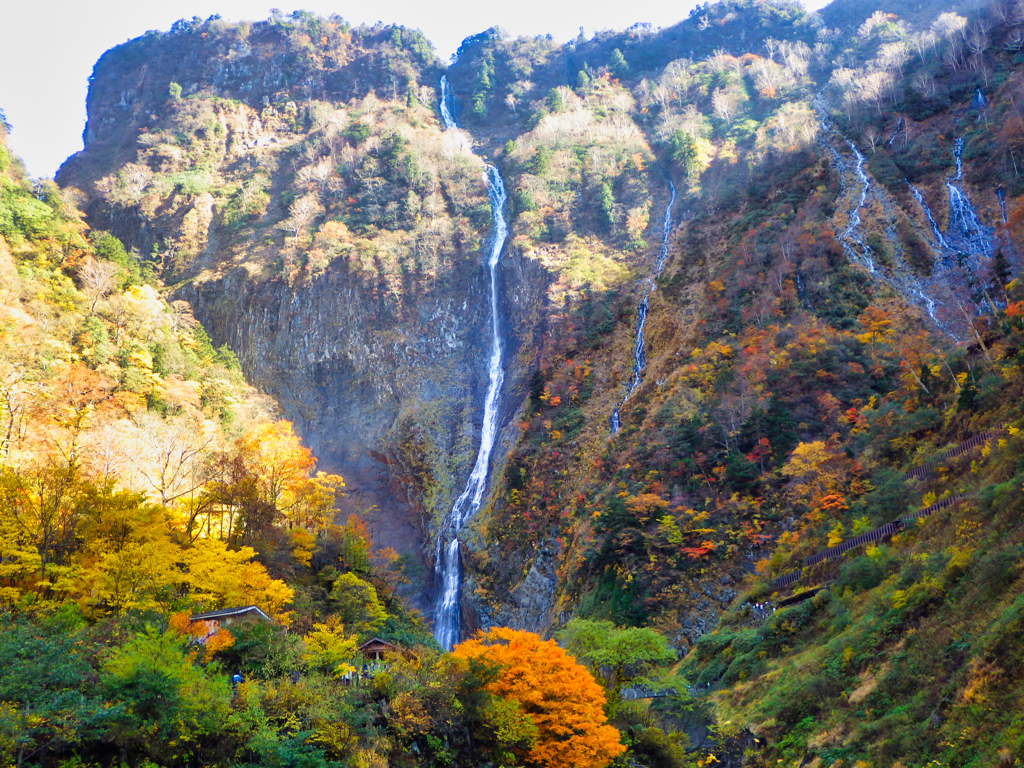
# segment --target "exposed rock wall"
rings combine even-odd
[[[378,543],[418,554],[427,565],[432,552],[427,534],[432,523],[451,505],[468,471],[478,435],[486,350],[479,345],[487,322],[483,266],[468,261],[455,277],[404,304],[389,306],[340,263],[307,284],[289,286],[283,281],[255,281],[243,267],[217,278],[188,284],[174,294],[190,302],[216,344],[227,343],[237,354],[245,372],[255,384],[273,394],[319,458],[321,467],[346,476],[349,494],[344,503],[347,512],[378,507],[370,516]],[[548,275],[541,265],[514,252],[505,255],[501,273],[504,322],[509,364],[501,420],[506,426],[523,403],[535,339],[542,331]],[[518,434],[514,427],[502,431],[496,463],[500,463]]]

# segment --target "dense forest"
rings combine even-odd
[[[815,14],[788,2],[722,0],[663,30],[641,25],[561,42],[488,30],[466,39],[447,68],[421,33],[399,26],[358,27],[301,11],[247,24],[193,17],[108,50],[90,78],[85,146],[50,180],[29,180],[0,128],[0,756],[3,766],[660,766],[1010,766],[1024,757],[1022,690],[1024,386],[1024,4],[834,3]],[[431,636],[443,531],[480,444],[489,309],[483,262],[497,217],[509,222],[496,304],[504,356],[498,427],[483,506],[461,533],[461,642],[447,652]],[[503,179],[509,198],[500,218],[489,205],[487,165]],[[442,74],[450,88],[451,129],[441,121]],[[222,612],[252,606],[245,621]]]

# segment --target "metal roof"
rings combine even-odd
[[[268,622],[272,621],[271,617],[255,605],[244,606],[222,609],[199,614],[195,614],[190,618],[190,622],[201,621],[207,621],[239,616],[249,613]]]

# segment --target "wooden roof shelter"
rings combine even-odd
[[[394,655],[399,654],[407,656],[411,655],[410,651],[396,644],[375,637],[359,645],[358,652],[365,657],[380,660],[387,655]]]
[[[273,619],[257,606],[253,605],[243,606],[223,609],[192,615],[189,623],[201,621],[214,621],[225,626],[240,620],[254,619],[272,623]]]

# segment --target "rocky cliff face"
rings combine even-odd
[[[228,344],[253,382],[275,397],[320,460],[320,468],[344,475],[348,490],[342,513],[359,512],[369,520],[377,544],[411,554],[423,565],[411,595],[422,608],[429,604],[432,529],[459,493],[477,447],[483,397],[487,308],[483,246],[489,224],[482,165],[461,133],[442,135],[434,111],[434,59],[422,38],[401,28],[349,30],[343,22],[298,16],[248,27],[217,22],[180,24],[168,35],[148,35],[108,53],[97,65],[90,92],[86,149],[63,167],[59,180],[82,191],[93,228],[109,228],[176,286],[171,295],[189,301],[216,344]],[[507,425],[520,407],[536,344],[544,325],[549,273],[514,248],[501,262],[502,318],[508,351],[502,423]],[[503,457],[516,435],[505,430]]]
[[[243,268],[178,288],[174,296],[188,300],[214,339],[228,343],[255,384],[273,394],[319,458],[322,466],[345,476],[350,490],[344,505],[349,510],[369,510],[380,543],[425,557],[431,552],[429,532],[460,491],[475,449],[486,377],[484,339],[487,320],[483,266],[469,261],[443,285],[427,286],[412,302],[389,304],[340,264],[305,284],[289,286],[282,281],[255,282]],[[523,398],[535,336],[541,332],[548,276],[536,263],[511,252],[503,261],[502,277],[510,366],[506,381],[502,423],[509,422]]]
[[[667,634],[685,644],[704,632],[769,543],[789,530],[786,461],[796,445],[823,443],[856,457],[859,413],[904,378],[931,396],[932,351],[951,339],[980,338],[974,316],[1004,301],[1022,190],[1015,158],[1019,132],[1011,127],[1014,30],[993,25],[989,70],[964,66],[965,36],[952,27],[909,51],[907,28],[883,13],[833,30],[791,6],[731,0],[705,8],[670,30],[633,29],[560,45],[546,39],[510,40],[495,29],[467,41],[448,74],[469,132],[441,131],[436,111],[438,66],[421,37],[399,27],[360,29],[301,13],[249,26],[193,21],[114,49],[97,66],[90,92],[86,150],[61,169],[60,183],[79,188],[92,226],[110,229],[153,263],[177,297],[189,300],[217,343],[229,343],[254,381],[276,396],[325,465],[349,478],[348,510],[370,510],[379,540],[431,563],[430,533],[461,488],[475,452],[482,396],[486,310],[482,240],[491,229],[482,158],[499,166],[509,192],[511,232],[501,268],[502,318],[509,347],[501,433],[489,487],[490,500],[466,532],[468,585],[482,608],[478,620],[543,630],[575,611],[627,623],[658,620]],[[608,424],[636,361],[637,284],[651,276],[669,196],[666,176],[677,188],[666,266],[649,298],[642,381],[622,408],[622,431],[613,435]]]

